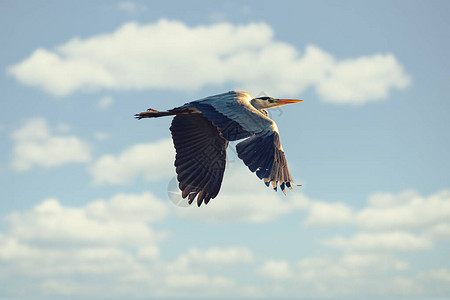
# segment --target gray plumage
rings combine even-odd
[[[280,143],[278,129],[274,121],[269,118],[265,108],[269,108],[302,101],[302,100],[279,99],[268,97],[253,98],[249,93],[232,91],[227,93],[217,95],[190,102],[171,110],[162,112],[151,109],[135,115],[136,119],[175,115],[170,128],[176,152],[175,164],[179,186],[183,198],[187,198],[190,205],[196,197],[198,207],[204,202],[206,204],[218,195],[221,185],[225,168],[227,141],[243,140],[236,145],[238,157],[243,160],[247,167],[269,186],[271,184],[276,191],[278,184],[285,194],[285,187],[292,189],[293,182],[289,172],[285,156]]]

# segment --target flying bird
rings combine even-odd
[[[242,140],[236,146],[238,156],[245,164],[253,172],[269,187],[270,183],[276,192],[278,184],[285,195],[285,186],[292,190],[293,181],[290,175],[284,153],[280,143],[279,133],[276,123],[268,117],[266,109],[303,101],[291,99],[280,99],[269,97],[261,97],[255,98],[247,92],[237,91],[230,92],[212,96],[190,102],[167,111],[159,111],[152,109],[136,114],[137,119],[167,116],[174,116],[170,128],[176,152],[175,164],[179,185],[183,199],[187,198],[190,205],[196,197],[198,207],[203,203],[207,204],[218,195],[222,182],[226,161],[226,151],[229,141]]]

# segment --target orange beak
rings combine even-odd
[[[288,99],[278,99],[278,102],[282,104],[296,103],[301,102],[304,100]]]

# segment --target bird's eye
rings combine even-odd
[[[276,101],[273,99],[269,99],[269,101],[268,99],[269,103],[274,103]]]

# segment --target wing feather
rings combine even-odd
[[[275,190],[279,183],[282,192],[285,192],[285,187],[291,188],[292,179],[289,172],[285,156],[281,146],[276,123],[251,105],[250,100],[254,99],[251,95],[245,92],[237,92],[230,92],[205,98],[185,104],[186,107],[194,107],[217,128],[223,138],[230,141],[247,138],[236,145],[238,155],[252,172],[256,172],[256,175],[268,185],[272,184]],[[212,148],[203,150],[209,155]],[[180,157],[180,162],[186,163],[184,158]],[[196,144],[186,142],[187,145]],[[202,192],[199,197],[205,195]]]
[[[238,157],[242,159],[252,172],[256,171],[256,175],[261,179],[263,179],[267,186],[271,184],[276,191],[278,183],[284,194],[285,192],[285,186],[290,187],[293,182],[289,172],[287,162],[279,141],[279,135],[277,131],[273,131],[262,134],[255,135],[237,144],[236,146]]]
[[[183,198],[187,198],[190,204],[197,198],[197,205],[200,206],[203,202],[206,204],[212,199],[216,197],[220,189],[225,168],[226,158],[226,149],[228,142],[218,131],[216,127],[208,119],[197,113],[175,115],[170,128],[176,152],[175,165],[180,188]]]
[[[227,140],[231,141],[249,137],[254,134],[260,133],[264,131],[273,124],[273,121],[252,106],[249,101],[253,99],[251,95],[245,92],[238,92],[232,91],[227,93],[217,95],[191,102],[185,105],[193,106],[198,110],[215,125],[219,128],[221,133]]]

